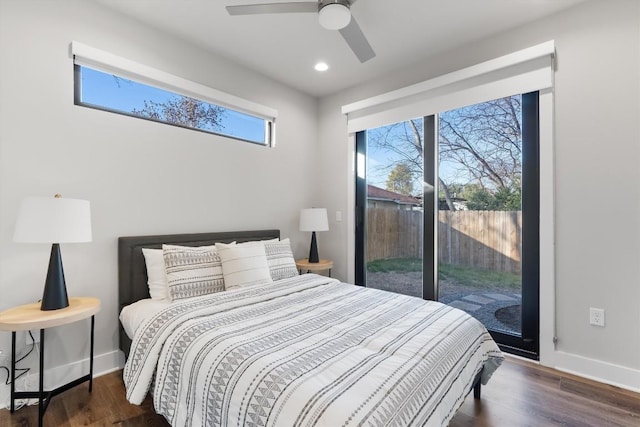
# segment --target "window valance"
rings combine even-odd
[[[553,87],[553,61],[555,53],[555,44],[553,40],[419,83],[343,106],[341,112],[347,116],[349,133],[355,132],[441,112],[511,95],[545,89]]]

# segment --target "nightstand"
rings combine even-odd
[[[328,270],[329,277],[331,277],[331,271],[333,267],[333,261],[324,259],[320,259],[318,263],[309,263],[308,258],[304,259],[296,260],[296,265],[301,275],[303,270],[305,270],[308,272],[316,272]]]
[[[44,413],[52,397],[89,380],[89,392],[92,391],[94,342],[94,316],[100,309],[100,302],[97,298],[89,297],[77,297],[69,299],[69,306],[62,309],[46,311],[40,310],[40,302],[18,306],[0,313],[0,331],[12,331],[11,368],[11,398],[10,409],[12,414],[15,409],[15,400],[22,398],[37,398],[39,402],[39,426],[42,426]],[[90,365],[88,374],[50,391],[44,391],[44,364],[45,342],[45,329],[73,323],[91,317],[90,350]],[[15,391],[16,353],[16,332],[40,329],[39,391]]]

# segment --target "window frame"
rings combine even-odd
[[[70,51],[74,67],[73,75],[74,81],[74,104],[85,107],[137,118],[202,132],[236,140],[252,143],[259,146],[274,147],[276,140],[275,122],[278,114],[277,110],[221,91],[140,63],[73,41],[70,47]],[[238,113],[264,120],[264,142],[257,141],[206,129],[201,129],[142,116],[97,104],[82,102],[82,84],[80,67],[84,67],[162,90],[176,95],[190,98]]]
[[[145,116],[126,111],[113,108],[103,105],[92,103],[82,101],[82,69],[85,68],[116,77],[120,76],[99,70],[92,69],[91,67],[74,64],[74,105],[85,107],[117,114],[158,123],[215,135],[240,141],[268,147],[272,147],[273,122],[260,117],[253,116],[249,114],[215,104],[209,102],[198,98],[188,97],[201,102],[230,111],[259,119],[264,121],[264,140],[263,142],[219,132],[212,130],[189,126],[177,123]],[[121,77],[121,78],[151,87],[159,89],[176,96],[187,97],[184,95],[169,91],[162,88],[137,81],[129,78]]]

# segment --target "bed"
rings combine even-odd
[[[157,304],[132,326],[121,321],[120,345],[127,358],[123,376],[129,402],[140,405],[148,393],[152,393],[155,410],[175,426],[340,426],[355,425],[378,426],[440,426],[448,423],[471,390],[479,398],[480,384],[485,384],[503,360],[502,354],[482,324],[462,311],[439,303],[352,285],[317,274],[294,275],[265,284],[256,284]],[[121,309],[149,303],[149,291],[143,248],[162,248],[163,244],[199,247],[222,243],[279,240],[278,229],[236,232],[124,237],[119,238],[119,301]]]

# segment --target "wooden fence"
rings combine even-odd
[[[422,256],[423,215],[420,211],[401,210],[385,208],[367,208],[367,234],[366,245],[367,261],[379,259],[408,258],[418,258]]]
[[[438,260],[443,263],[474,267],[495,271],[521,273],[521,240],[522,216],[520,211],[439,211],[438,216],[439,221],[438,236]],[[379,259],[406,258],[418,258],[422,256],[422,212],[379,208],[367,208],[367,261]]]

